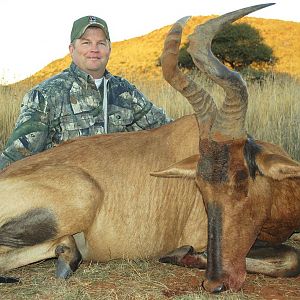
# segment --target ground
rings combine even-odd
[[[104,299],[151,299],[155,300],[166,299],[186,300],[203,299],[275,299],[279,300],[286,299],[292,300],[300,298],[300,276],[293,278],[272,278],[262,275],[248,274],[242,290],[238,293],[226,292],[216,296],[209,295],[200,287],[205,275],[205,271],[180,267],[171,265],[160,264],[156,259],[148,260],[117,260],[106,263],[83,263],[68,281],[54,279],[55,267],[55,260],[51,259],[10,271],[6,275],[15,276],[21,278],[21,283],[0,285],[1,293],[0,299]],[[300,249],[300,240],[298,241],[290,241],[289,243]]]

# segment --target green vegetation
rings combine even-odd
[[[239,23],[237,24],[232,24],[228,25],[216,35],[212,42],[212,51],[222,63],[228,65],[233,69],[239,71],[248,67],[254,63],[261,65],[267,64],[273,66],[277,59],[274,57],[272,48],[265,44],[262,37],[260,35],[259,31],[250,25],[245,23]]]
[[[221,31],[216,35],[212,42],[212,51],[217,58],[224,64],[237,71],[241,71],[254,65],[263,68],[274,65],[276,61],[272,48],[265,44],[262,37],[260,36],[259,31],[250,25],[245,23],[238,23],[236,24],[229,24]],[[190,69],[195,68],[191,57],[187,51],[188,44],[184,44],[179,53],[179,66],[185,68]]]

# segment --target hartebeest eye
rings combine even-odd
[[[240,196],[242,197],[246,197],[248,193],[248,184],[249,172],[245,169],[241,169],[243,170],[238,170],[235,174],[234,179],[234,183],[235,191],[241,194]]]
[[[248,179],[249,175],[249,173],[245,170],[238,170],[235,176],[235,178],[236,182],[240,182],[245,180]]]

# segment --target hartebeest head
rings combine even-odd
[[[248,95],[246,83],[238,73],[227,68],[214,56],[211,50],[211,42],[216,33],[226,25],[250,13],[274,4],[270,3],[241,9],[218,17],[198,26],[193,34],[189,36],[189,46],[188,51],[199,70],[224,89],[225,93],[225,99],[219,110],[207,92],[202,89],[180,72],[177,66],[178,51],[181,37],[183,18],[173,26],[166,39],[162,62],[164,77],[171,85],[185,96],[193,107],[198,121],[200,135],[199,154],[173,165],[162,171],[154,172],[152,175],[166,177],[194,177],[203,197],[208,216],[208,264],[206,274],[206,279],[203,285],[206,290],[213,292],[218,292],[226,289],[239,290],[244,282],[246,274],[246,265],[245,258],[256,239],[260,237],[262,227],[270,212],[271,200],[268,193],[260,195],[260,190],[263,180],[280,180],[287,177],[299,176],[300,170],[299,164],[284,156],[266,151],[247,136],[245,128],[245,118],[247,109]],[[257,174],[262,174],[266,177],[259,182],[254,179]],[[259,194],[261,199],[258,205],[255,201]]]
[[[208,216],[208,263],[206,273],[206,281],[202,284],[206,290],[216,292],[227,289],[239,290],[245,280],[246,272],[245,257],[257,237],[258,232],[254,232],[246,226],[237,227],[230,219],[235,218],[239,220],[243,219],[244,224],[249,224],[252,230],[252,215],[261,214],[256,207],[245,210],[246,201],[249,194],[249,170],[244,155],[247,139],[245,127],[245,119],[248,101],[248,94],[246,84],[239,73],[230,70],[219,61],[211,52],[211,42],[215,34],[227,24],[236,20],[252,12],[270,5],[264,4],[238,10],[224,15],[199,26],[189,38],[190,42],[189,52],[196,66],[210,78],[225,90],[225,99],[221,107],[216,113],[216,117],[206,136],[201,136],[199,146],[200,158],[198,162],[196,182],[202,193]]]

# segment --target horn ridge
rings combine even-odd
[[[214,36],[226,25],[233,22],[246,15],[257,10],[273,5],[274,3],[267,3],[265,4],[255,5],[230,12],[208,21],[203,24],[197,26],[193,34],[189,35],[189,46],[187,50],[190,54],[197,68],[203,73],[224,89],[226,96],[221,108],[217,113],[210,132],[211,138],[220,140],[235,139],[246,137],[245,121],[248,99],[247,85],[239,73],[229,69],[218,60],[211,51],[211,43]]]
[[[163,75],[166,81],[186,98],[192,106],[195,112],[199,124],[205,122],[207,126],[201,126],[210,129],[212,120],[214,120],[217,109],[215,104],[210,94],[188,76],[179,70],[178,63],[179,47],[180,45],[183,27],[189,17],[184,17],[176,22],[169,31],[165,40],[163,52],[161,56],[161,62]]]

